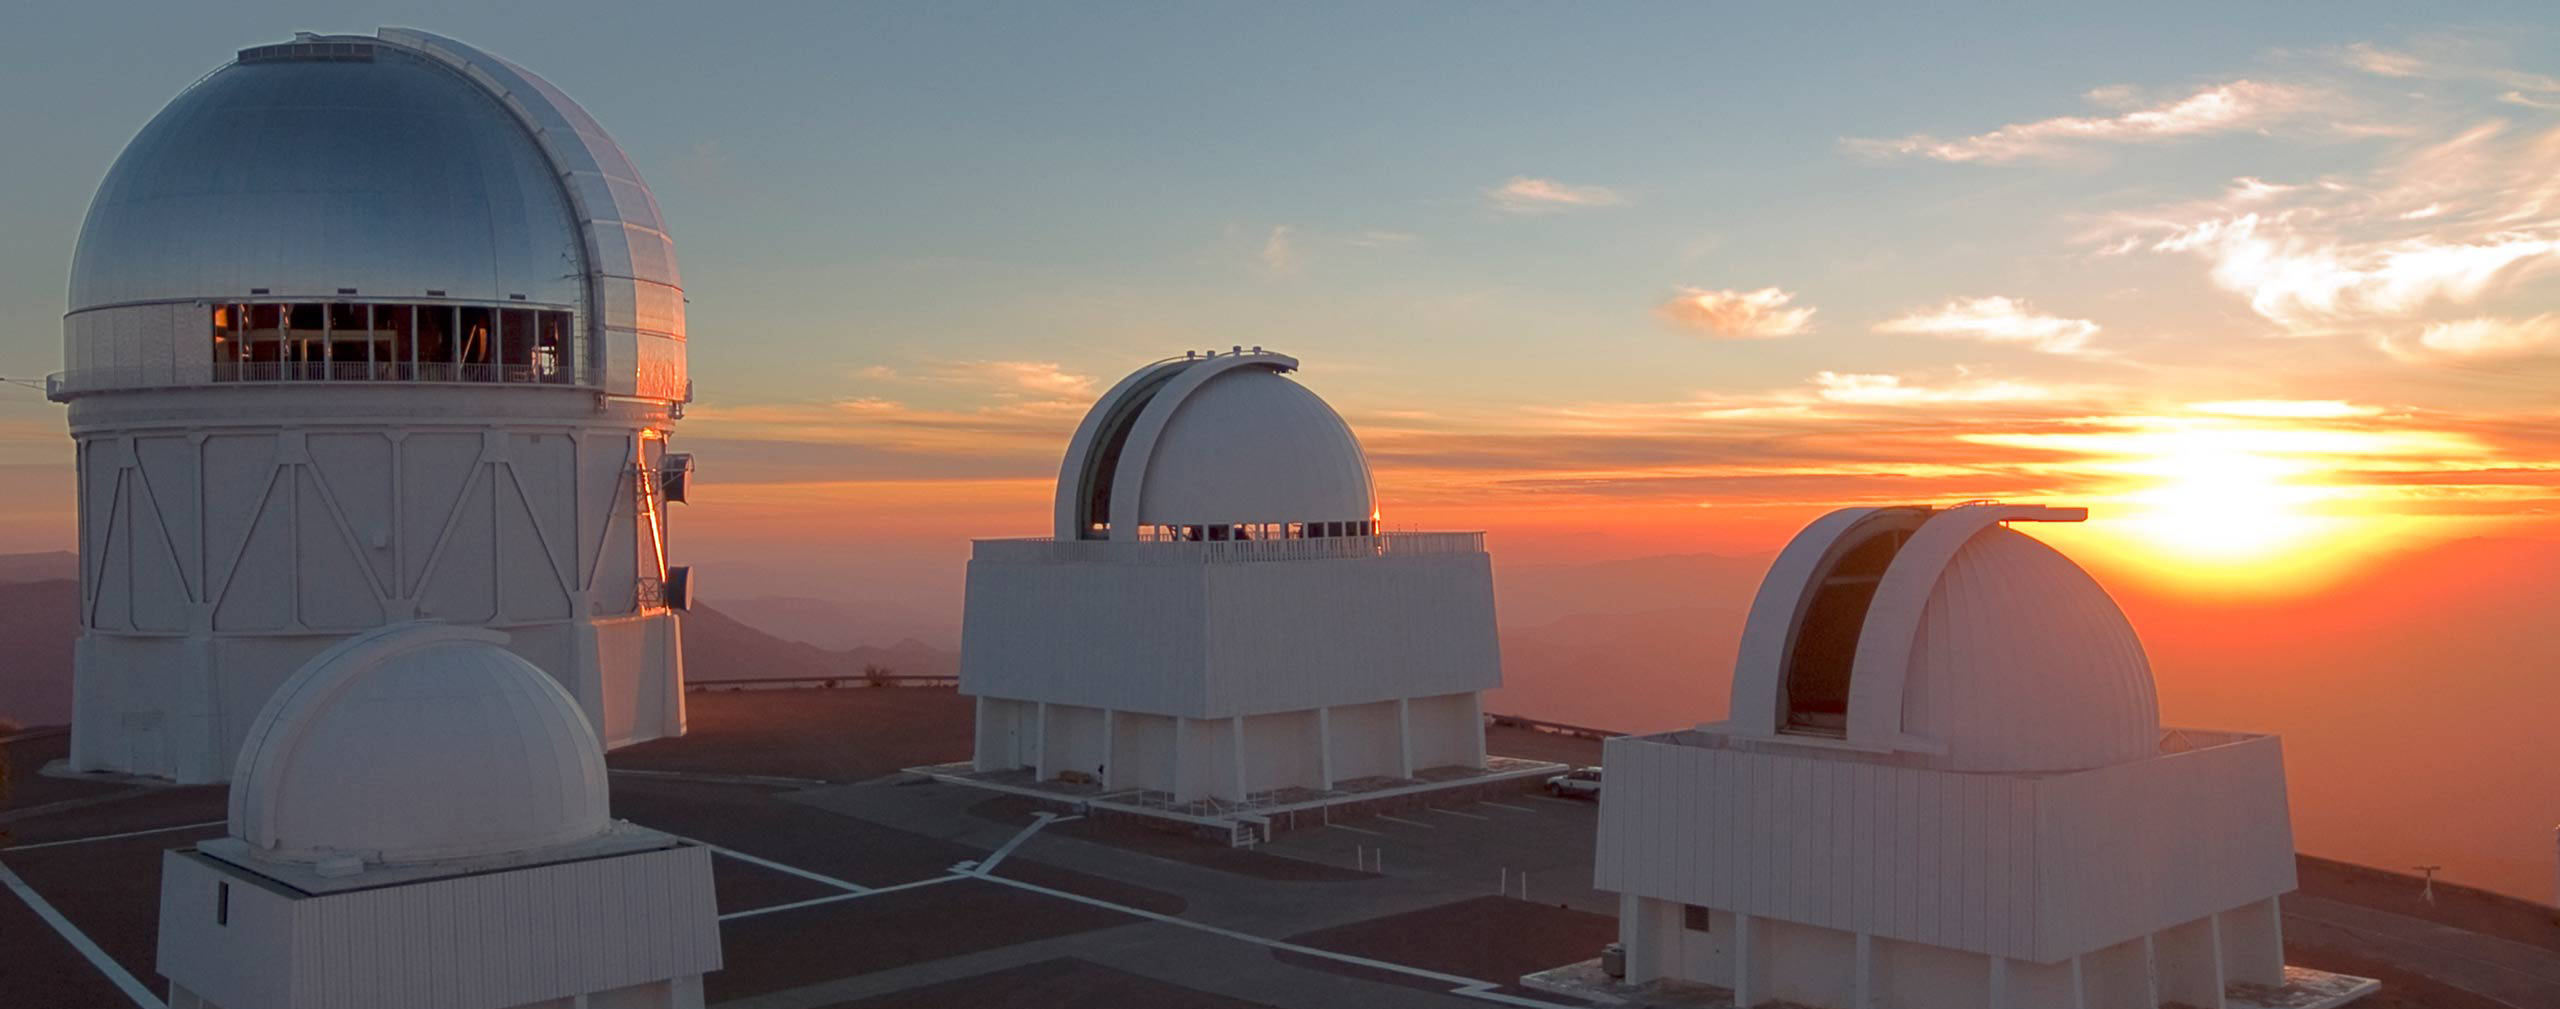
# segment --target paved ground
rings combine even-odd
[[[1043,817],[1030,806],[890,772],[964,752],[968,703],[945,689],[853,690],[692,694],[693,735],[614,754],[614,815],[712,845],[727,967],[707,980],[707,995],[725,1009],[815,1009],[944,1005],[1247,1007],[1456,1007],[1504,997],[1520,972],[1588,957],[1613,932],[1614,899],[1588,888],[1597,804],[1529,795],[1359,818],[1284,833],[1257,851],[1214,848],[1121,824]],[[0,811],[17,847],[0,848],[0,898],[0,1006],[150,1006],[167,988],[152,969],[160,853],[219,834],[225,791],[28,777]],[[2560,931],[2545,908],[2460,896],[2413,904],[2406,878],[2305,863],[2306,893],[2287,899],[2289,955],[2312,966],[2381,976],[2394,986],[2375,1009],[2549,1009],[2560,1006]],[[1597,762],[1594,741],[1498,729],[1489,736],[1494,750],[1577,764]],[[51,735],[7,743],[21,771],[61,755],[65,739]],[[40,901],[97,951],[94,961],[45,920]],[[118,987],[114,974],[129,976],[139,1000]]]

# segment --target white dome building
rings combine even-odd
[[[459,42],[408,29],[384,29],[376,36],[315,36],[248,48],[178,96],[133,138],[98,187],[72,264],[62,372],[50,381],[78,447],[84,633],[77,648],[72,766],[197,782],[221,780],[266,696],[290,670],[353,632],[417,618],[508,628],[512,649],[566,686],[607,747],[682,733],[679,610],[690,593],[686,569],[668,566],[667,502],[682,499],[689,458],[665,451],[672,424],[689,398],[682,285],[659,209],[627,157],[582,109],[534,73]]]
[[[2286,986],[2277,897],[2296,885],[2280,746],[2273,736],[2161,728],[2151,671],[2139,639],[2107,593],[2080,567],[2009,523],[2085,520],[2086,510],[1972,503],[1961,507],[1844,508],[1809,525],[1778,555],[1755,597],[1739,649],[1727,721],[1694,730],[1609,740],[1595,885],[1620,894],[1626,984],[1687,980],[1731,989],[1739,1007],[1775,1000],[1815,1007],[2043,1009],[2056,1006],[2238,1006],[2250,986]]]
[[[359,633],[317,656],[279,687],[259,715],[233,775],[227,837],[164,855],[159,970],[172,980],[172,1008],[346,1006],[504,1009],[588,997],[638,1009],[702,1006],[701,976],[721,965],[709,850],[611,818],[601,751],[582,711],[553,678],[505,648],[505,634],[417,621]]]
[[[1371,477],[1357,437],[1323,400],[1289,377],[1296,360],[1257,349],[1157,361],[1116,384],[1082,420],[1059,471],[1054,538],[977,541],[969,568],[960,688],[979,699],[974,772],[1073,784],[1148,807],[1228,810],[1315,799],[1346,789],[1486,770],[1479,691],[1500,685],[1489,559],[1479,533],[1386,533],[1379,527]]]

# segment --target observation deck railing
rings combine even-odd
[[[1363,557],[1483,553],[1484,532],[1388,532],[1369,536],[1210,541],[1150,541],[1060,540],[1049,537],[974,540],[972,559],[1005,563],[1101,562],[1131,564],[1210,564],[1356,558]]]
[[[196,378],[171,381],[142,379],[134,367],[107,367],[53,373],[46,378],[47,397],[58,401],[71,394],[114,390],[170,388],[241,384],[324,384],[328,383],[485,384],[572,386],[580,384],[570,371],[529,364],[473,364],[389,362],[227,362],[213,364]]]

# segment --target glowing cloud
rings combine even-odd
[[[1620,194],[1607,187],[1595,185],[1575,185],[1544,178],[1514,176],[1501,185],[1485,190],[1485,195],[1496,208],[1511,213],[1539,213],[1560,210],[1617,206],[1626,202]]]
[[[1824,370],[1813,378],[1821,399],[1835,403],[1886,406],[1965,403],[2025,402],[2052,399],[2055,394],[2043,387],[2009,381],[1980,380],[1940,386],[1909,383],[1902,376],[1887,374],[1839,373]]]
[[[1288,225],[1278,225],[1271,229],[1258,255],[1259,260],[1266,269],[1274,273],[1284,274],[1295,271],[1298,260],[1292,239],[1293,229]]]
[[[1712,290],[1690,287],[1656,309],[1659,314],[1674,323],[1723,339],[1744,340],[1789,337],[1810,331],[1814,307],[1789,307],[1795,295],[1772,286],[1752,291]]]
[[[2104,117],[2069,116],[2005,125],[1988,132],[1957,139],[1942,139],[1921,133],[1898,139],[1852,139],[1845,143],[1853,151],[1879,157],[1914,156],[1954,163],[1999,163],[2062,154],[2074,141],[2140,142],[2250,129],[2293,115],[2312,103],[2316,93],[2297,86],[2244,79],[2205,88],[2181,99]],[[2092,100],[2118,106],[2130,100],[2129,89],[2101,88],[2088,93]]]
[[[2027,345],[2044,352],[2062,354],[2082,353],[2101,327],[2090,320],[2064,318],[2036,311],[2023,300],[1993,296],[1952,300],[1934,310],[1915,311],[1875,326],[1879,333],[1925,335]]]
[[[2378,407],[2359,405],[2340,400],[2233,400],[2188,404],[2188,411],[2198,413],[2232,417],[2283,419],[2326,419],[2371,416],[2382,412]]]
[[[2386,336],[2380,343],[2385,351],[2402,360],[2413,361],[2514,357],[2537,353],[2560,346],[2560,313],[2547,313],[2523,319],[2480,317],[2429,324],[2413,337]]]

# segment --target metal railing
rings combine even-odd
[[[449,383],[454,384],[577,385],[575,376],[567,371],[526,364],[469,364],[386,362],[224,362],[211,364],[209,372],[199,379],[146,380],[137,368],[121,367],[97,368],[53,373],[46,378],[46,395],[57,400],[69,394],[121,389],[186,387],[213,384],[292,383]]]
[[[1007,563],[1097,562],[1135,564],[1209,564],[1480,553],[1484,551],[1483,532],[1390,532],[1369,536],[1235,541],[1124,541],[1039,538],[983,539],[973,541],[973,560]]]
[[[685,690],[693,692],[763,688],[784,689],[795,687],[822,689],[835,689],[849,684],[855,687],[956,686],[959,679],[958,674],[876,674],[852,673],[841,675],[806,677],[735,678],[687,680]]]

